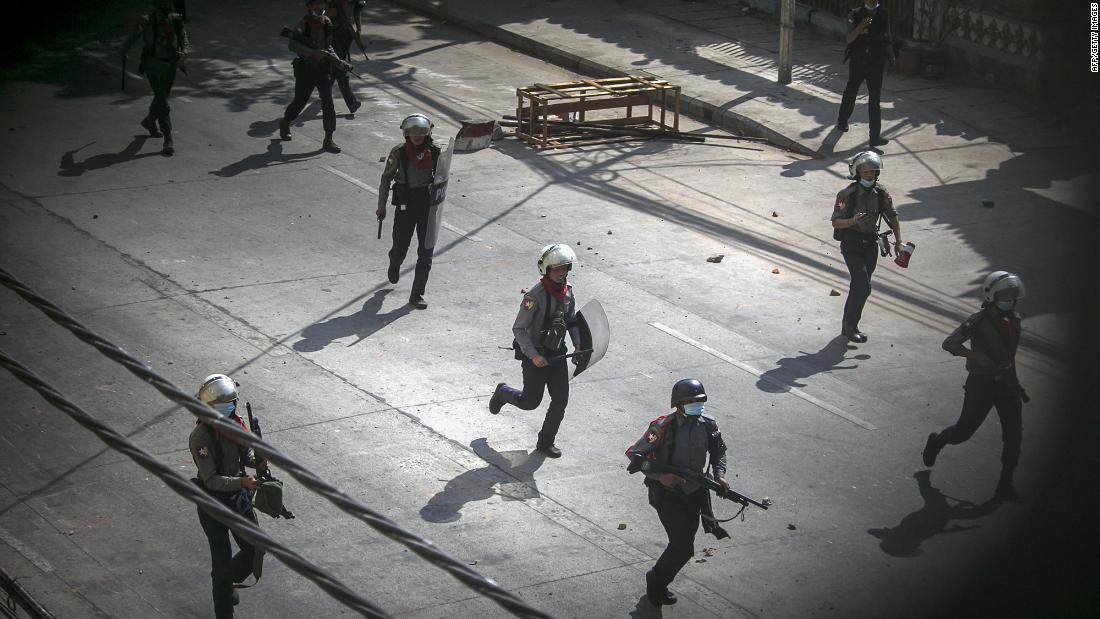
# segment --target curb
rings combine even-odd
[[[555,47],[517,34],[500,27],[447,12],[430,0],[389,0],[394,4],[424,15],[456,24],[506,46],[518,50],[566,69],[597,78],[618,77],[632,75],[617,68],[602,64],[559,47]],[[680,102],[681,113],[696,120],[748,137],[766,138],[772,146],[816,158],[824,157],[814,149],[776,131],[760,121],[746,115],[725,109],[681,91]],[[661,77],[645,71],[634,71],[656,77]]]

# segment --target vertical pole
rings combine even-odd
[[[794,0],[781,0],[780,25],[780,44],[778,78],[778,84],[789,84],[792,80],[792,49],[794,29]]]

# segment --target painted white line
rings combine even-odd
[[[100,63],[117,71],[121,71],[122,69],[121,65],[111,62],[104,57],[85,51],[81,53],[85,56],[93,59]],[[130,71],[126,71],[127,76],[134,80],[140,81],[144,81],[144,76]]]
[[[377,196],[379,191],[375,188],[370,186],[356,178],[332,167],[327,165],[322,165],[321,168],[339,177],[356,186]],[[482,239],[458,228],[444,221],[442,227],[474,242],[482,242]]]
[[[378,190],[354,177],[339,170],[327,165],[322,165],[321,168],[339,177],[356,186],[377,196],[378,194]]]
[[[0,527],[0,539],[21,554],[39,569],[43,572],[48,573],[54,570],[53,566],[44,558],[31,548],[25,545],[17,538],[4,528]]]
[[[650,322],[649,325],[730,364],[735,366],[800,398],[830,413],[868,430],[877,430],[876,426],[819,399],[798,388],[789,385],[775,379],[770,376],[711,347],[697,341],[667,326],[657,322]]]

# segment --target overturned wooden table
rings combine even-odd
[[[606,132],[577,126],[564,127],[556,121],[570,120],[579,125],[589,121],[604,126],[672,131],[678,131],[680,87],[663,80],[639,76],[630,76],[595,80],[584,80],[552,84],[538,84],[517,90],[516,137],[541,150],[640,139],[636,137],[610,135]],[[645,115],[634,114],[645,110]]]

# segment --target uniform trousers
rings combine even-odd
[[[672,582],[678,573],[694,554],[694,540],[700,524],[700,505],[706,488],[701,488],[690,494],[685,494],[666,489],[653,479],[650,484],[656,484],[660,488],[650,491],[660,494],[652,499],[660,520],[670,541],[652,569],[655,586],[666,587]]]
[[[530,359],[524,358],[522,362],[523,388],[522,392],[506,385],[500,389],[505,402],[524,410],[532,410],[538,407],[542,401],[544,390],[549,393],[551,400],[541,429],[538,435],[537,446],[541,448],[553,446],[568,403],[569,393],[569,363],[563,359],[550,363],[547,367],[539,368]]]
[[[339,58],[350,63],[350,53],[352,42],[352,34],[346,30],[337,28],[333,34],[333,47],[336,54]],[[357,98],[350,85],[350,73],[343,71],[335,71],[335,81],[342,95],[345,104],[350,108],[356,104]]]
[[[871,278],[877,264],[879,248],[875,240],[846,239],[841,242],[841,252],[850,274],[851,281],[847,298],[844,307],[843,322],[845,329],[854,329],[858,327],[866,301],[871,292]]]
[[[838,124],[846,124],[854,109],[857,95],[861,84],[866,80],[868,95],[869,136],[872,142],[880,138],[881,124],[881,110],[880,106],[881,90],[885,65],[880,62],[860,62],[853,60],[850,63],[850,74],[843,95],[838,117]]]
[[[177,70],[177,62],[163,62],[152,60],[148,60],[143,70],[153,92],[153,98],[148,109],[148,114],[158,122],[162,132],[169,135],[172,131],[169,100],[171,90]]]
[[[406,205],[395,207],[392,237],[393,244],[389,253],[390,264],[400,267],[406,257],[414,231],[418,240],[417,259],[411,293],[413,297],[424,295],[429,274],[433,263],[434,247],[424,247],[429,223],[429,193],[427,187],[407,189],[408,199]]]
[[[323,128],[327,135],[335,131],[335,110],[331,91],[333,80],[332,73],[325,62],[314,62],[299,58],[293,62],[295,81],[295,93],[294,98],[285,111],[284,118],[288,124],[294,121],[304,108],[316,88],[322,105]]]
[[[234,616],[232,596],[234,583],[244,582],[253,571],[255,549],[250,543],[199,508],[198,512],[200,524],[208,540],[212,564],[212,593],[216,619],[230,619]],[[247,510],[241,515],[255,523],[257,520],[249,500]],[[239,549],[234,556],[229,538],[231,533]],[[241,514],[241,509],[230,508]]]
[[[1022,404],[1016,381],[1010,377],[1000,377],[970,373],[964,387],[965,393],[964,402],[960,416],[956,423],[939,433],[937,440],[941,447],[946,444],[956,445],[968,440],[983,423],[991,409],[995,407],[1000,420],[1003,445],[1001,461],[1005,467],[1012,468],[1018,464],[1022,439]]]

